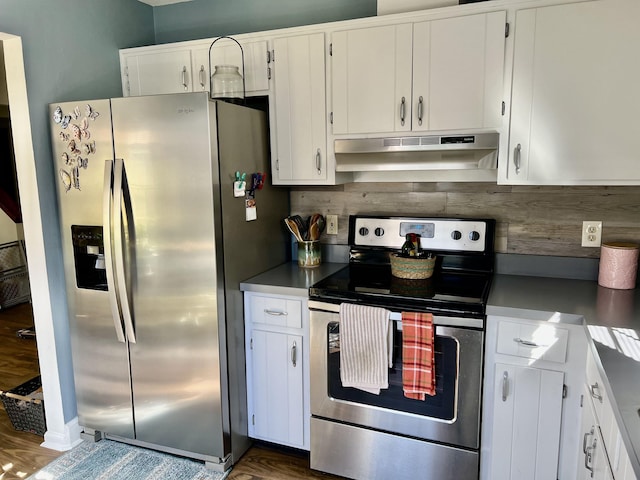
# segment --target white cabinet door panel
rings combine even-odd
[[[286,445],[300,446],[304,445],[303,402],[303,388],[302,359],[303,349],[302,336],[285,334],[254,329],[251,338],[251,349],[254,405],[250,409],[253,413],[251,433],[254,437]]]
[[[371,133],[401,131],[411,131],[411,114],[412,24],[402,24],[337,32],[332,35],[333,97],[333,133]],[[404,121],[402,116],[404,98]]]
[[[491,480],[540,480],[557,478],[564,374],[561,372],[496,363],[495,367],[493,444],[490,446],[493,451],[491,459]]]
[[[210,49],[211,44],[206,44],[201,47],[192,49],[193,67],[192,76],[195,90],[210,90],[209,62],[211,62],[211,68],[215,71],[215,65],[234,65],[239,67],[240,74],[244,76],[247,97],[256,92],[269,90],[267,55],[268,49],[266,41],[246,42],[240,42],[244,53],[244,68],[242,62],[242,52],[236,43],[229,39],[221,39]]]
[[[504,58],[504,27],[506,20],[506,13],[502,11],[488,14],[473,15],[414,24],[414,92],[413,130],[438,130],[498,127],[501,123],[501,105]],[[416,106],[422,96],[424,103],[424,119],[420,125]]]
[[[609,0],[574,3],[519,11],[516,18],[509,157],[507,176],[510,183],[557,184],[640,184],[640,172],[637,167],[637,113],[640,109],[640,63],[630,60],[636,57],[640,38],[637,22],[640,17],[640,2],[633,0]],[[516,151],[520,144],[520,169]]]
[[[128,95],[132,96],[177,93],[192,91],[191,77],[192,73],[190,51],[186,49],[177,49],[175,50],[143,53],[126,57],[126,74],[129,84],[129,91]]]
[[[274,49],[276,57],[274,64],[275,111],[276,123],[276,149],[274,172],[278,182],[289,180],[316,182],[326,182],[328,170],[327,165],[326,132],[325,53],[324,33],[309,35],[274,39]]]

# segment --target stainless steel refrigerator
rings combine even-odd
[[[264,178],[269,162],[265,112],[208,99],[206,92],[169,95],[121,98],[54,104],[50,106],[51,128],[58,192],[79,423],[87,435],[107,437],[203,460],[213,468],[225,469],[248,448],[245,367],[243,305],[239,282],[286,261],[287,243],[281,220],[289,213],[288,190],[274,188]],[[246,189],[234,195],[234,184],[244,177]]]

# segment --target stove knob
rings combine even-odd
[[[461,231],[455,230],[451,233],[451,238],[454,240],[460,240],[462,237]]]
[[[361,227],[359,230],[359,234],[362,236],[366,236],[370,233],[369,232],[368,228],[365,227]]]
[[[380,237],[384,235],[384,229],[379,227],[377,228],[376,228],[374,233],[375,233],[376,236]]]
[[[479,232],[475,231],[471,231],[469,234],[469,239],[472,241],[477,241],[480,239],[480,235]]]

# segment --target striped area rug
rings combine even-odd
[[[109,440],[102,440],[96,443],[85,441],[31,476],[29,480],[151,480],[159,479],[168,480],[223,480],[229,472],[221,473],[205,469],[204,463]]]

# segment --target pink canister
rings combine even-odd
[[[637,273],[639,252],[638,245],[632,243],[618,242],[602,243],[600,257],[598,282],[601,286],[614,289],[634,289],[636,285],[636,277]]]

